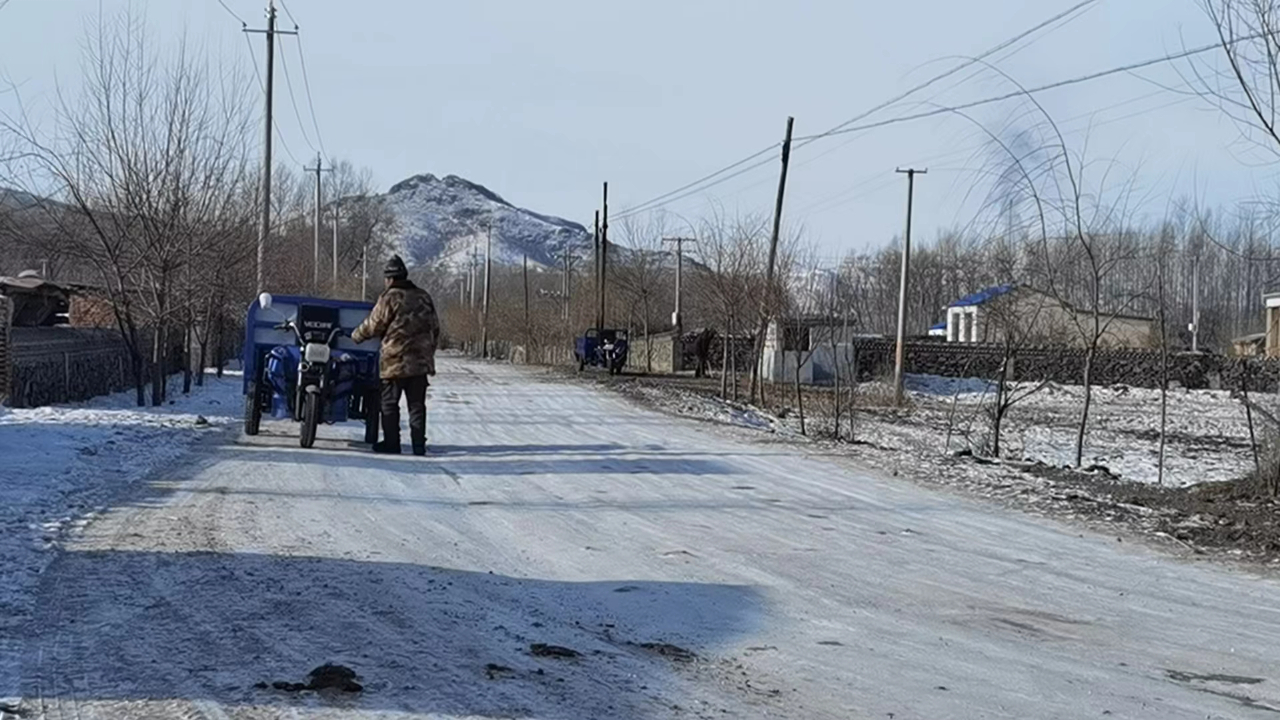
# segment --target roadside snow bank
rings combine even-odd
[[[241,377],[227,374],[223,379],[207,376],[205,387],[194,387],[188,397],[175,390],[170,404],[156,408],[136,408],[132,391],[71,405],[24,409],[0,409],[0,706],[6,696],[17,696],[17,631],[30,614],[30,591],[63,533],[88,522],[114,494],[158,468],[178,460],[201,434],[238,423],[241,403]]]

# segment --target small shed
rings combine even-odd
[[[1232,340],[1233,355],[1240,357],[1254,357],[1264,355],[1266,348],[1267,332],[1261,332],[1238,337]]]
[[[21,272],[17,277],[0,277],[0,294],[9,298],[12,308],[11,324],[15,327],[42,327],[66,323],[66,316],[69,306],[69,294],[66,289],[41,277],[34,270]]]

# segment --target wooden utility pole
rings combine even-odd
[[[600,220],[600,277],[599,322],[597,327],[604,328],[607,323],[607,308],[606,301],[607,297],[608,237],[608,181],[603,183],[603,202]]]
[[[567,323],[570,318],[571,284],[571,255],[569,246],[567,244],[564,249],[563,260],[562,285],[562,319]]]
[[[314,168],[304,166],[305,171],[315,173],[314,226],[313,230],[314,238],[313,273],[313,292],[319,296],[320,280],[320,243],[322,208],[322,172],[332,172],[332,168],[323,168],[321,155],[317,151],[316,164]],[[335,243],[335,264],[336,262],[336,241]],[[336,265],[335,267],[335,281],[336,279]]]
[[[913,203],[914,177],[918,174],[927,174],[927,170],[918,170],[913,168],[903,169],[899,168],[896,172],[908,175],[908,194],[906,226],[902,251],[897,328],[896,333],[894,382],[895,403],[901,407],[904,397],[904,386],[903,382],[905,358],[905,336],[907,319],[908,295],[910,264],[910,250]]]
[[[490,293],[491,267],[492,237],[492,226],[486,226],[486,245],[484,275],[484,290],[483,295],[481,339],[482,345],[482,358],[489,358],[488,341],[488,328]]]
[[[276,10],[273,0],[269,0],[267,12],[267,28],[263,30],[243,28],[244,32],[266,34],[266,61],[264,115],[264,154],[262,178],[262,213],[256,252],[256,293],[261,294],[265,288],[264,272],[265,256],[265,245],[271,229],[271,187],[273,120],[272,112],[273,104],[274,39],[276,34],[297,34],[296,31],[281,31],[276,29]]]
[[[603,296],[604,289],[603,282],[603,270],[600,237],[600,213],[598,209],[595,213],[594,233],[595,265],[594,271],[597,299],[597,310],[595,328],[601,328],[603,324],[604,301]]]
[[[672,324],[675,331],[675,336],[673,344],[675,350],[673,358],[673,371],[679,371],[683,369],[682,364],[683,356],[681,340],[683,336],[682,294],[683,254],[683,244],[688,243],[697,243],[696,239],[683,237],[663,238],[662,243],[674,243],[676,250],[675,254],[676,262],[674,310],[672,316]]]
[[[477,301],[478,271],[480,267],[480,263],[478,250],[473,247],[470,254],[468,279],[469,291],[469,306],[473,311],[477,306]]]
[[[760,319],[754,345],[750,395],[753,403],[757,399],[757,386],[760,391],[760,399],[764,399],[762,372],[764,341],[774,300],[774,279],[781,220],[783,208],[791,147],[794,118],[788,116],[782,149],[780,178],[777,193],[770,242],[770,248],[766,276],[766,286],[762,301]]]
[[[523,274],[524,308],[524,325],[526,338],[525,347],[526,364],[530,362],[531,342],[532,335],[530,329],[529,287],[528,280],[528,257],[526,252],[523,257]]]

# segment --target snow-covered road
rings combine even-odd
[[[433,456],[385,458],[352,447],[357,428],[323,428],[315,451],[298,450],[294,430],[197,445],[191,459],[118,500],[68,545],[40,577],[34,620],[21,646],[22,705],[31,717],[60,718],[649,718],[732,717],[945,719],[950,718],[1266,718],[1280,712],[1280,584],[1221,569],[1183,564],[1138,547],[887,479],[781,444],[746,442],[739,433],[652,413],[587,388],[537,381],[515,369],[448,359],[429,405]],[[359,695],[292,693],[254,684],[301,680],[327,660],[353,667],[366,687]],[[578,657],[542,657],[529,651],[536,642],[572,649]]]

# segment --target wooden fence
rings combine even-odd
[[[9,332],[10,376],[4,386],[9,390],[8,404],[12,407],[36,407],[49,404],[81,401],[102,395],[123,391],[134,386],[131,356],[121,336],[116,331],[63,327],[11,328]]]
[[[0,296],[0,404],[8,404],[11,385],[13,357],[10,338],[11,306],[8,297]]]

